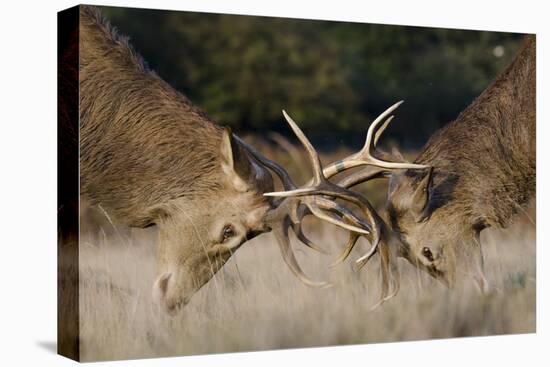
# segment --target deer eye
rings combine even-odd
[[[222,243],[226,242],[230,238],[235,236],[235,231],[233,226],[231,225],[225,225],[222,231],[221,238],[222,238],[221,241]]]
[[[422,255],[428,260],[429,260],[431,263],[434,259],[433,255],[431,251],[428,247],[423,247],[422,251]]]

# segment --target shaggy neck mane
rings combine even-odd
[[[162,203],[180,197],[194,198],[207,195],[221,187],[219,153],[222,131],[208,116],[149,69],[143,60],[128,43],[127,37],[120,36],[94,7],[81,6],[80,19],[80,71],[81,181],[82,193],[91,196],[91,201],[99,202],[115,211],[133,202],[132,210],[146,216],[147,207],[155,203]],[[131,183],[133,190],[125,189]],[[93,176],[85,172],[94,172]]]
[[[535,181],[535,143],[532,139],[535,127],[535,37],[529,37],[515,59],[506,69],[477,99],[452,122],[434,134],[423,149],[416,162],[428,164],[435,167],[433,195],[440,206],[447,205],[459,207],[458,212],[466,214],[474,224],[504,226],[511,215],[527,202],[534,193]]]

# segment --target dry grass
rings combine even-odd
[[[296,243],[295,249],[299,261],[311,277],[330,281],[335,287],[321,290],[307,287],[296,279],[284,263],[272,235],[265,234],[243,245],[215,277],[197,293],[179,315],[171,318],[152,306],[151,289],[155,276],[155,230],[114,229],[101,213],[90,211],[82,213],[81,228],[85,234],[80,239],[80,339],[82,360],[120,359],[195,354],[412,340],[453,337],[535,332],[535,236],[534,207],[517,217],[516,224],[505,230],[486,230],[482,235],[488,280],[495,289],[491,294],[481,295],[473,284],[451,292],[423,273],[418,272],[405,261],[401,261],[401,290],[397,296],[376,310],[368,311],[379,297],[379,272],[376,260],[368,264],[369,268],[357,273],[352,270],[351,262],[366,250],[368,245],[360,242],[348,261],[338,267],[330,269],[328,265],[339,255],[347,239],[346,234],[330,225],[320,225],[315,219],[306,223],[306,233],[320,245],[331,251],[331,256],[322,255]],[[260,141],[252,141],[263,153],[284,165],[298,182],[305,182],[307,168],[297,162],[307,162],[301,150],[283,151]],[[363,188],[376,206],[384,201],[385,182],[371,182]],[[320,158],[325,162],[346,156],[350,151],[342,150]],[[90,222],[102,223],[100,230],[86,227]]]
[[[155,230],[107,231],[93,232],[82,236],[80,262],[81,355],[83,360],[117,359],[333,345],[531,332],[535,332],[535,226],[524,213],[508,230],[488,230],[482,235],[488,278],[496,290],[490,294],[480,295],[473,285],[454,291],[448,290],[423,274],[418,273],[406,262],[401,262],[402,286],[399,295],[371,313],[368,308],[378,299],[378,269],[375,261],[367,271],[354,273],[349,262],[333,269],[327,267],[345,243],[345,234],[328,225],[314,227],[310,222],[308,233],[319,243],[332,250],[332,257],[318,254],[304,247],[297,248],[297,254],[307,273],[318,279],[329,279],[335,287],[321,290],[309,288],[298,281],[285,266],[271,234],[265,234],[244,245],[215,277],[195,295],[186,308],[177,317],[168,317],[152,306],[150,292],[155,273]],[[361,244],[352,254],[353,259],[368,246]]]

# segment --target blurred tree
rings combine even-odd
[[[229,125],[239,131],[258,132],[271,129],[291,136],[282,119],[281,109],[286,109],[322,148],[329,149],[344,139],[347,145],[360,146],[368,122],[390,105],[401,99],[406,100],[388,134],[392,138],[413,148],[421,145],[435,129],[450,121],[479,94],[511,59],[521,40],[520,34],[306,20],[105,7],[103,11],[115,26],[131,38],[131,42],[159,75],[205,110],[218,122]]]

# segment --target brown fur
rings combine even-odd
[[[95,8],[82,6],[80,12],[80,176],[81,198],[93,205],[100,205],[115,221],[132,226],[143,227],[155,224],[160,228],[157,256],[159,278],[154,286],[155,298],[170,311],[189,301],[190,297],[215,274],[238,247],[253,235],[267,231],[263,218],[270,205],[261,193],[272,189],[272,178],[245,147],[238,143],[229,130],[216,125],[208,116],[151,71],[123,37],[114,30]],[[225,228],[231,229],[229,238],[224,238]]]
[[[144,226],[156,222],[155,214],[147,210],[154,205],[180,197],[212,195],[221,188],[221,172],[219,165],[219,149],[221,140],[222,128],[215,124],[199,109],[193,106],[187,98],[177,92],[150,70],[128,44],[126,38],[119,36],[94,8],[82,6],[81,17],[80,85],[81,157],[81,193],[93,203],[100,203],[109,211],[129,225]]]
[[[534,196],[536,171],[535,117],[536,49],[534,36],[527,36],[521,49],[513,61],[477,99],[452,122],[434,134],[422,150],[415,162],[427,164],[433,167],[432,179],[425,179],[428,172],[410,171],[393,175],[390,181],[388,207],[388,216],[394,230],[402,234],[405,255],[414,264],[426,268],[433,275],[444,278],[452,283],[461,257],[472,258],[473,254],[462,254],[472,241],[476,242],[481,230],[489,226],[503,227],[509,222],[512,216]],[[431,248],[436,260],[429,262],[419,253],[423,247]],[[425,192],[426,205],[415,205],[414,193]]]

